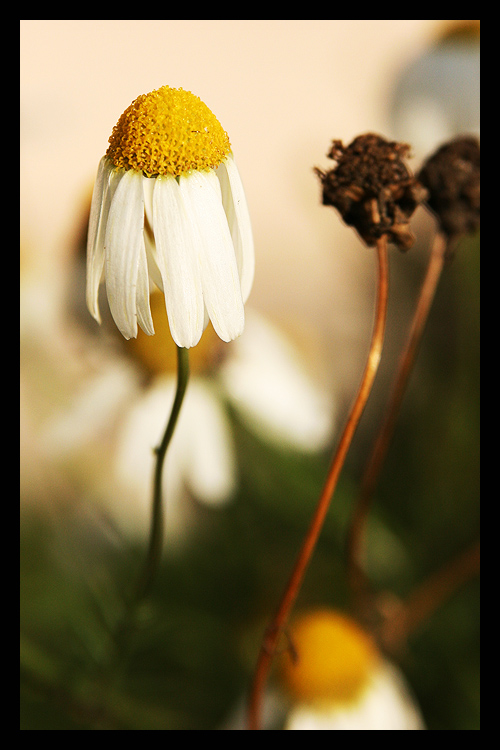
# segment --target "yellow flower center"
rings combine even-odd
[[[377,651],[371,639],[354,621],[343,615],[331,610],[317,610],[304,615],[297,620],[290,630],[291,643],[296,652],[296,659],[285,653],[282,665],[282,673],[285,684],[295,699],[308,702],[346,703],[355,700],[366,686],[377,659]]]
[[[191,170],[204,170],[218,166],[230,151],[230,142],[227,134],[211,111],[197,96],[187,91],[166,86],[139,97],[124,111],[113,130],[106,154],[117,168],[132,169],[143,172],[148,177],[164,174],[178,176]]]
[[[177,348],[171,336],[165,305],[164,295],[156,288],[151,294],[150,303],[155,332],[155,336],[148,336],[139,328],[137,338],[133,338],[126,342],[127,348],[149,373],[154,376],[169,373],[175,373],[177,369]],[[190,370],[192,374],[203,374],[215,369],[222,361],[227,348],[215,332],[210,322],[198,344],[190,350]]]

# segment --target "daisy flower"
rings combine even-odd
[[[293,650],[293,659],[289,653],[283,655],[281,669],[284,685],[292,700],[284,728],[292,730],[421,730],[425,728],[420,712],[399,669],[381,655],[372,639],[354,620],[339,612],[329,609],[307,611],[297,618],[290,631],[290,640]]]
[[[244,304],[250,292],[254,271],[254,252],[249,214],[241,180],[232,154],[228,135],[208,107],[190,92],[165,86],[135,100],[121,116],[110,137],[108,150],[100,162],[92,198],[87,247],[87,305],[91,314],[100,323],[98,292],[100,283],[104,278],[111,313],[118,328],[126,339],[135,338],[139,327],[150,336],[154,333],[150,304],[150,289],[154,284],[163,292],[172,338],[179,347],[190,348],[197,344],[209,320],[222,341],[231,341],[242,333],[244,325]]]

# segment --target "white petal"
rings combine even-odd
[[[154,329],[150,306],[150,270],[153,269],[153,276],[156,270],[156,265],[148,252],[148,248],[146,243],[152,244],[147,235],[146,225],[143,234],[144,242],[141,248],[139,260],[137,283],[137,318],[140,326],[147,335],[154,335]],[[145,206],[145,215],[148,216],[148,200],[152,194],[150,183],[155,183],[154,179],[142,177],[142,182]]]
[[[137,318],[140,326],[147,335],[154,335],[154,329],[150,306],[150,291],[147,256],[143,238],[140,252],[139,261],[137,283],[137,293],[136,297],[137,307]]]
[[[197,236],[190,221],[179,185],[174,177],[167,175],[157,177],[153,197],[153,224],[158,264],[160,269],[170,329],[173,338],[178,346],[189,348],[197,344],[203,331],[204,317],[204,308],[202,286],[198,259],[199,251]]]
[[[128,170],[122,174],[111,203],[105,234],[106,278],[106,287],[111,312],[117,326],[126,339],[137,336],[137,287],[140,261],[143,256],[145,260],[144,233],[144,203],[141,174],[132,170]]]
[[[252,428],[265,439],[280,444],[286,444],[303,451],[315,451],[324,447],[330,440],[333,430],[333,409],[330,396],[309,377],[299,353],[279,331],[267,321],[253,311],[247,315],[245,334],[236,344],[222,366],[221,376],[230,399]]]
[[[223,341],[230,341],[242,333],[244,326],[244,310],[235,252],[222,202],[220,184],[214,171],[195,171],[187,175],[180,175],[179,185],[186,202],[190,220],[199,233],[200,241],[197,250],[201,272],[201,280],[205,305],[215,330]]]
[[[145,204],[145,217],[144,236],[148,268],[148,274],[151,281],[163,292],[163,282],[160,270],[153,230],[153,198],[154,188],[156,184],[156,178],[150,178],[143,176],[143,188]]]
[[[184,461],[187,484],[198,499],[208,505],[220,505],[229,499],[235,488],[236,480],[236,464],[230,424],[225,410],[213,385],[201,378],[193,378],[180,417],[179,426],[184,435]]]
[[[163,282],[160,270],[160,263],[159,263],[157,250],[154,238],[145,227],[144,236],[146,254],[148,269],[148,274],[151,281],[163,292]]]
[[[145,214],[146,220],[151,228],[152,230],[153,224],[153,197],[154,191],[156,184],[156,178],[151,178],[143,176],[142,181],[144,197],[144,202]]]
[[[342,731],[349,730],[425,730],[425,726],[419,709],[409,692],[402,674],[390,664],[384,662],[370,679],[370,684],[358,699],[351,703],[343,704],[334,703],[328,704],[298,704],[291,708],[285,727],[286,730],[316,730],[327,731],[338,730]]]
[[[239,271],[243,302],[247,300],[253,283],[255,267],[254,247],[250,216],[242,182],[233,158],[230,154],[221,164],[216,172],[221,185],[223,203],[232,237]]]
[[[106,199],[111,173],[109,166],[109,162],[104,156],[100,161],[93,191],[89,221],[87,245],[87,288],[86,292],[87,306],[91,314],[99,323],[101,322],[98,304],[98,292],[104,264],[103,228],[109,207],[109,203],[106,207]]]

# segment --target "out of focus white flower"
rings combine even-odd
[[[323,609],[307,612],[299,616],[289,632],[294,655],[284,654],[282,669],[283,682],[293,701],[283,728],[293,730],[421,730],[425,728],[421,714],[400,670],[381,655],[370,637],[353,620],[334,610]]]
[[[261,438],[299,450],[315,451],[324,446],[332,434],[332,401],[305,374],[298,353],[278,330],[255,313],[248,311],[245,334],[227,349],[218,341],[209,327],[197,348],[191,352],[191,359],[200,354],[201,365],[193,364],[194,371],[189,383],[177,426],[167,455],[164,475],[166,506],[166,534],[172,538],[182,537],[191,520],[186,493],[205,505],[216,506],[230,500],[237,486],[238,465],[233,436],[225,402],[229,400],[251,429],[257,430]],[[138,337],[136,353],[148,360],[157,375],[128,411],[117,443],[115,463],[115,479],[128,499],[130,531],[145,533],[149,522],[149,491],[154,461],[153,449],[160,441],[175,393],[175,374],[165,374],[167,338],[161,334],[166,321],[164,313],[156,309],[159,295],[153,295],[151,304],[157,333],[154,338]],[[118,507],[115,512],[128,514],[123,508]]]
[[[238,340],[232,348],[232,353],[222,365],[221,376],[227,396],[254,429],[266,439],[304,451],[315,451],[324,447],[332,435],[332,401],[330,395],[312,380],[305,367],[299,351],[278,329],[262,316],[253,311],[248,314],[245,336]]]
[[[167,538],[174,540],[183,538],[191,521],[189,505],[186,501],[186,491],[203,504],[213,506],[223,503],[231,497],[236,485],[236,464],[229,420],[217,393],[217,387],[206,378],[194,377],[190,383],[167,455],[163,475],[163,490],[165,498],[165,517]],[[149,528],[151,504],[151,487],[154,465],[154,448],[160,443],[175,396],[175,375],[157,378],[128,411],[118,437],[113,466],[116,492],[121,501],[108,508],[118,525],[129,535],[145,537]]]
[[[326,445],[332,435],[334,410],[331,395],[321,389],[306,372],[298,351],[277,328],[257,314],[248,310],[245,334],[230,345],[224,344],[209,325],[197,346],[190,350],[191,375],[175,432],[167,452],[164,479],[166,535],[170,542],[184,539],[194,520],[196,502],[215,508],[233,498],[238,481],[238,463],[227,405],[229,401],[251,430],[257,431],[261,439],[300,451],[316,451]],[[148,534],[155,447],[159,444],[168,419],[175,392],[176,349],[170,333],[162,295],[158,291],[151,294],[151,308],[156,334],[151,337],[138,330],[138,337],[125,344],[133,359],[119,357],[103,360],[95,375],[82,383],[70,405],[47,420],[44,430],[45,450],[70,468],[86,486],[86,495],[101,503],[114,524],[128,536],[143,539]],[[143,384],[134,363],[138,361],[149,374],[148,382]]]
[[[388,663],[382,663],[374,673],[363,694],[356,703],[341,705],[323,705],[299,704],[290,711],[285,728],[292,730],[425,730],[423,721],[401,673],[395,666]]]

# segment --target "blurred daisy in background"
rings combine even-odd
[[[369,635],[352,618],[332,609],[319,609],[305,612],[298,616],[289,631],[291,649],[282,655],[281,664],[282,683],[292,702],[283,728],[290,730],[421,730],[425,728],[421,714],[400,670],[384,658]]]
[[[304,366],[300,348],[278,327],[255,311],[247,309],[245,335],[228,345],[222,342],[209,324],[198,345],[190,351],[191,377],[177,426],[166,460],[164,483],[167,540],[184,540],[195,520],[197,503],[216,508],[231,500],[238,485],[238,465],[228,406],[232,408],[247,427],[270,446],[305,452],[319,452],[332,438],[335,421],[333,395]],[[59,409],[44,425],[44,447],[57,461],[65,463],[86,487],[86,491],[104,511],[115,526],[129,538],[145,539],[149,528],[150,490],[155,448],[161,437],[174,396],[176,379],[176,348],[171,335],[162,293],[155,289],[150,300],[155,336],[151,337],[139,330],[136,338],[124,343],[113,356],[107,351],[94,375],[83,380],[69,408]]]
[[[399,77],[393,98],[391,112],[392,125],[397,139],[411,143],[413,154],[421,160],[443,143],[458,135],[467,133],[479,136],[480,128],[480,20],[448,22],[436,42],[408,65]]]

